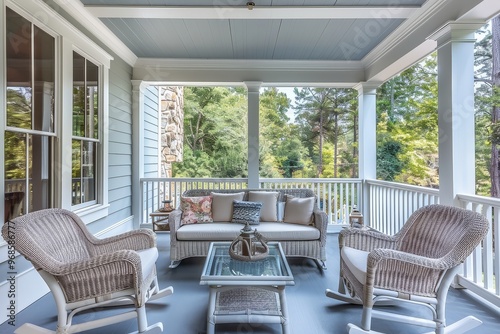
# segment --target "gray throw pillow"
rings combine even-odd
[[[244,224],[249,223],[249,225],[258,225],[260,220],[260,212],[262,207],[262,203],[258,202],[254,202],[240,201],[235,200],[233,203],[233,208],[232,223],[237,223]]]

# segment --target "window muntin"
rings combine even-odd
[[[97,153],[99,141],[99,120],[100,116],[99,97],[99,67],[87,59],[76,52],[73,52],[73,123],[72,132],[73,136],[72,145],[72,205],[89,204],[95,203],[97,199]]]

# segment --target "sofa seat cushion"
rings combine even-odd
[[[176,235],[178,240],[223,241],[232,241],[239,235],[243,225],[224,222],[214,222],[212,223],[185,225],[181,226],[177,231]],[[296,224],[290,224],[278,222],[262,222],[256,227],[257,231],[270,241],[283,241],[306,240],[316,240],[320,238],[320,233],[318,229],[312,226]]]

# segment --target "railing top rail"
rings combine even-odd
[[[470,202],[477,203],[486,204],[491,206],[500,207],[500,198],[496,198],[484,196],[474,195],[461,194],[457,194],[456,196],[458,200],[468,201]]]
[[[246,182],[249,180],[246,178],[140,178],[141,183],[142,182],[165,182],[169,181],[176,182]]]
[[[260,178],[259,183],[268,182],[295,183],[300,182],[317,183],[362,183],[362,179],[350,178]],[[246,182],[249,180],[246,178],[140,178],[140,182],[168,182],[166,181],[175,182]]]
[[[289,183],[302,182],[325,183],[361,183],[362,181],[361,179],[349,178],[261,178],[260,177],[259,182],[274,182]]]
[[[381,186],[388,188],[399,189],[424,193],[431,195],[439,196],[439,189],[435,189],[426,187],[411,185],[400,183],[389,181],[385,181],[370,179],[366,179],[365,182],[370,185],[374,185]]]

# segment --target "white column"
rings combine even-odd
[[[0,17],[2,17],[2,24],[0,24],[0,55],[3,55],[0,59],[0,68],[2,69],[6,69],[5,44],[6,35],[5,28],[4,20],[5,16],[5,11],[4,0],[0,0]],[[5,110],[6,102],[6,74],[4,74],[2,70],[2,75],[0,75],[0,105],[3,111]],[[0,166],[0,202],[5,203],[5,165],[3,162]],[[0,155],[4,160],[4,133],[6,117],[2,116],[0,119],[0,144]],[[0,206],[0,222],[3,226],[4,220],[4,215],[5,205]],[[6,111],[2,114],[5,115]]]
[[[244,82],[247,88],[248,116],[248,188],[252,189],[259,188],[259,92],[262,82]]]
[[[142,199],[142,190],[140,186],[140,180],[144,175],[144,93],[146,85],[142,80],[132,80],[132,131],[133,135],[132,139],[133,143],[132,154],[132,210],[134,218],[133,223],[135,228],[139,228],[142,221],[141,203]]]
[[[438,42],[438,100],[439,164],[439,191],[441,204],[456,205],[456,197],[457,193],[475,194],[475,136],[474,125],[475,121],[474,114],[474,53],[475,31],[481,27],[482,23],[465,24],[449,23],[430,37]]]
[[[380,82],[370,83],[364,83],[357,84],[354,88],[358,90],[358,110],[359,156],[358,163],[359,177],[361,180],[372,179],[376,179],[376,89],[380,86]],[[369,219],[370,205],[368,188],[365,182],[362,184],[363,192],[360,205],[360,210],[364,217],[365,224],[369,225]]]

